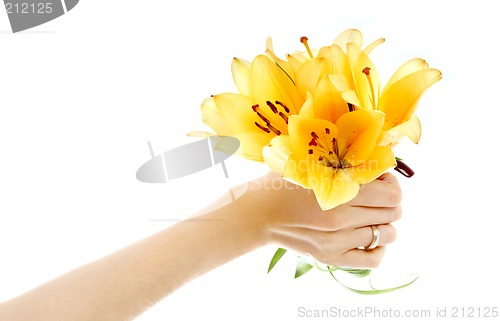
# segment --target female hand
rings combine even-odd
[[[384,174],[376,180],[366,185],[362,185],[358,195],[352,201],[327,211],[322,211],[312,191],[287,182],[274,173],[270,173],[260,178],[251,182],[246,193],[242,197],[243,204],[251,204],[256,218],[262,223],[265,237],[267,243],[274,243],[302,254],[309,254],[319,261],[326,264],[340,267],[371,268],[377,267],[380,263],[384,253],[386,245],[394,241],[396,237],[396,231],[391,223],[401,218],[402,211],[401,204],[402,192],[395,176],[389,173]],[[373,236],[371,225],[375,225],[380,231],[379,246],[372,250],[365,250],[359,247],[367,247],[372,242]]]

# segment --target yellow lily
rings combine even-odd
[[[332,81],[336,77],[340,77],[348,82],[347,87],[354,83],[350,65],[346,52],[348,44],[353,43],[361,47],[363,44],[363,38],[361,32],[355,29],[348,29],[338,35],[330,46],[324,46],[318,50],[309,48],[307,36],[300,39],[307,51],[286,54],[286,60],[280,59],[274,52],[272,39],[268,38],[266,45],[267,48],[266,53],[294,82],[303,98],[306,99],[308,94],[312,95],[314,102],[313,106],[315,117],[329,120],[335,123],[341,115],[353,109],[344,99],[339,90]],[[364,53],[368,55],[371,51],[384,41],[384,39],[378,39],[370,44],[364,49]]]
[[[392,147],[399,143],[404,136],[409,137],[414,143],[418,143],[421,135],[421,128],[419,119],[414,115],[419,99],[428,88],[441,79],[442,75],[439,70],[432,68],[422,59],[418,58],[410,60],[398,68],[386,84],[383,90],[381,90],[381,82],[375,67],[366,50],[362,50],[358,44],[351,42],[346,45],[347,54],[353,78],[349,79],[341,75],[333,75],[331,79],[339,90],[346,101],[354,106],[360,107],[371,110],[379,110],[385,114],[385,120],[383,128],[383,135],[379,143],[380,145]]]
[[[264,158],[267,165],[283,177],[314,191],[316,197],[322,209],[327,210],[349,201],[356,196],[359,190],[360,184],[365,184],[375,179],[387,170],[396,166],[394,154],[390,148],[376,145],[384,123],[384,113],[360,109],[341,116],[335,124],[328,120],[309,117],[306,112],[302,112],[289,118],[289,134],[273,138],[268,146],[264,148]]]
[[[202,102],[201,109],[203,121],[213,129],[220,136],[232,136],[240,140],[241,153],[244,157],[255,160],[262,161],[262,148],[267,145],[273,137],[288,133],[288,119],[290,115],[297,114],[304,102],[294,82],[278,65],[265,55],[259,55],[251,63],[242,59],[234,58],[232,64],[232,74],[239,93],[224,93],[209,97]]]
[[[310,58],[302,64],[296,64],[298,53],[289,55],[290,62],[279,59],[274,53],[272,47],[272,40],[268,40],[266,52],[269,56],[261,55],[257,56],[251,63],[243,59],[234,58],[231,67],[233,78],[239,93],[224,93],[207,98],[202,102],[201,109],[203,121],[213,129],[218,135],[237,137],[241,143],[240,153],[247,158],[262,161],[262,148],[267,145],[273,137],[288,133],[287,121],[290,116],[298,113],[307,97],[310,93],[316,102],[313,108],[318,117],[328,119],[334,122],[344,113],[349,111],[348,105],[343,99],[340,93],[327,76],[336,71],[346,72],[349,67],[347,57],[341,48],[348,39],[359,39],[356,32],[343,32],[336,40],[333,46],[321,48],[314,59],[305,37],[301,39],[310,54]],[[340,106],[334,110],[329,106]]]

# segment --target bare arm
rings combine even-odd
[[[326,212],[321,212],[312,192],[287,184],[274,174],[269,174],[250,183],[246,192],[234,202],[206,213],[198,215],[196,219],[180,222],[162,231],[99,260],[83,266],[0,305],[0,321],[30,321],[131,320],[149,307],[191,280],[225,263],[266,244],[274,243],[304,253],[309,253],[324,263],[356,267],[376,267],[381,260],[385,245],[393,241],[395,236],[394,228],[389,223],[398,219],[401,213],[399,185],[392,175],[386,175],[383,179],[367,185],[353,201]],[[379,225],[382,246],[372,251],[363,251],[356,248],[369,244],[371,240],[371,229],[366,227],[373,224]]]

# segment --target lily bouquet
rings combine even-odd
[[[223,93],[209,97],[202,102],[201,110],[203,121],[215,131],[217,135],[234,137],[240,140],[240,153],[243,157],[265,163],[284,178],[313,191],[322,209],[327,210],[349,201],[357,195],[361,184],[367,184],[388,170],[393,168],[407,176],[412,176],[411,169],[395,156],[392,149],[406,136],[415,143],[419,141],[421,134],[420,120],[414,115],[419,99],[428,88],[441,79],[441,72],[428,66],[424,59],[416,58],[408,61],[398,68],[383,87],[376,67],[368,55],[385,40],[379,39],[363,47],[363,36],[359,30],[349,29],[338,35],[331,45],[322,47],[318,50],[310,48],[306,36],[300,39],[305,49],[286,55],[286,59],[281,59],[275,54],[271,38],[267,40],[265,54],[258,55],[251,62],[235,57],[231,64],[232,75],[239,93]],[[334,267],[322,268],[317,264],[299,256],[296,272],[296,278],[315,266],[332,274],[338,270],[347,270]],[[287,250],[279,248],[269,265],[269,272]],[[353,269],[346,272],[360,276],[368,276],[369,270]],[[384,290],[372,290],[360,293],[377,293]]]

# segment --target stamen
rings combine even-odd
[[[312,135],[313,139],[317,139],[320,137],[314,132],[315,131],[311,132],[311,137]]]
[[[355,109],[355,107],[350,103],[348,103],[348,107],[350,112],[354,111]]]
[[[315,139],[313,138],[309,143],[308,145],[311,146],[317,146],[318,145]]]
[[[313,154],[313,150],[311,149],[309,149],[308,152],[308,154]]]
[[[286,113],[290,113],[290,109],[285,105],[279,101],[275,101],[275,103],[284,108],[284,109]]]
[[[327,135],[330,134],[330,129],[329,128],[325,128],[325,131]]]
[[[332,140],[332,149],[335,154],[338,155],[338,146],[335,136]]]
[[[255,122],[255,125],[259,128],[267,133],[273,132],[274,134],[279,135],[281,134],[281,131],[275,127],[271,125],[271,122],[270,117],[272,120],[274,116],[267,111],[266,113],[266,110],[262,110],[259,106],[259,104],[256,104],[252,105],[252,110],[256,113],[259,118],[265,122],[266,126],[264,126]],[[267,101],[266,103],[273,112],[274,113],[278,113],[278,110],[275,105],[270,102],[271,101]],[[288,117],[284,114],[281,112],[279,112],[279,116],[284,120],[287,125],[288,123]]]
[[[371,68],[369,67],[365,67],[362,71],[367,77],[370,86],[371,94],[371,98],[373,109],[376,109],[375,102],[375,96],[373,84],[372,79],[370,73]]]
[[[270,129],[263,126],[256,122],[255,121],[255,125],[262,130],[267,133],[270,133],[271,130]]]
[[[308,44],[308,38],[304,36],[300,38],[300,42],[303,43],[311,59],[312,57],[313,59],[313,55],[311,50]]]
[[[272,102],[268,101],[266,101],[266,104],[269,106],[273,113],[276,113],[274,114],[278,113],[278,111],[276,107]]]
[[[279,130],[274,127],[269,123],[267,125],[270,130],[274,133],[279,136],[282,133]]]
[[[260,113],[261,112],[256,111],[257,115],[268,125],[270,124],[270,121]]]
[[[287,125],[288,123],[288,115],[287,117],[284,113],[280,112],[279,111],[279,116],[281,116],[285,121]]]

